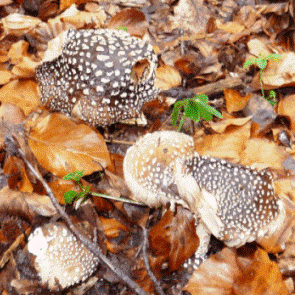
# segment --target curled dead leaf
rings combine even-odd
[[[225,248],[222,251],[212,256],[203,263],[198,270],[196,270],[184,290],[188,291],[192,294],[217,295],[231,294],[232,295],[255,295],[270,294],[277,295],[282,294],[287,295],[288,291],[284,282],[282,276],[276,263],[271,261],[265,251],[261,249],[257,249],[254,254],[254,256],[247,257],[239,256],[235,249]]]
[[[0,90],[0,101],[3,102],[13,103],[21,108],[26,116],[36,109],[40,102],[39,98],[37,94],[37,83],[31,80],[14,80],[3,86]]]
[[[146,19],[145,14],[141,11],[137,9],[133,8],[126,8],[121,11],[111,18],[107,27],[111,29],[116,29],[120,26],[123,27],[127,27],[129,33],[133,36],[137,36],[141,38],[146,34],[148,26],[148,23]]]
[[[33,17],[30,16],[17,13],[13,13],[4,18],[0,21],[1,26],[2,26],[4,31],[3,34],[0,39],[2,39],[8,35],[13,35],[18,37],[29,32],[30,31],[40,23],[42,22],[39,18]]]
[[[36,217],[41,216],[51,217],[57,212],[51,202],[49,197],[44,195],[40,195],[35,193],[31,193],[21,192],[9,189],[8,187],[4,187],[0,192],[0,213],[5,214],[16,215],[20,217],[23,217],[28,220],[32,222]]]
[[[174,67],[167,65],[166,65],[159,67],[156,71],[156,75],[155,86],[162,90],[167,90],[174,87],[180,86],[182,81],[182,78],[178,70]]]

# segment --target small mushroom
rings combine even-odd
[[[208,234],[211,233],[231,247],[239,247],[248,242],[259,241],[265,236],[272,235],[282,224],[285,217],[285,211],[282,201],[274,194],[272,175],[266,171],[257,171],[251,168],[206,156],[200,156],[194,149],[192,138],[186,135],[169,131],[165,131],[144,135],[133,147],[129,148],[126,154],[123,167],[125,180],[136,200],[145,202],[148,206],[157,206],[164,205],[169,202],[178,203],[189,209],[201,219],[198,226],[197,231],[200,241],[200,245],[197,251],[197,257],[205,257],[209,240]]]
[[[85,281],[95,270],[98,264],[98,258],[93,255],[69,230],[63,223],[55,222],[38,227],[31,233],[28,239],[27,250],[34,258],[34,266],[43,286],[48,287],[51,291],[56,291],[64,289],[78,283]],[[90,233],[87,234],[90,238]],[[85,226],[83,228],[85,231]]]
[[[58,57],[50,61],[46,58],[36,70],[36,74],[41,94],[41,101],[53,111],[58,111],[68,115],[73,115],[85,121],[91,125],[97,125],[104,126],[127,119],[138,117],[144,103],[155,98],[160,91],[154,86],[155,72],[157,65],[157,57],[151,45],[139,39],[130,36],[130,34],[122,30],[99,29],[95,30],[78,30],[70,29],[62,34],[62,52]]]

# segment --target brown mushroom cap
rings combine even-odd
[[[278,217],[280,212],[280,220],[283,215],[281,203],[274,192],[272,174],[264,170],[260,172],[248,167],[231,163],[227,161],[213,158],[208,156],[200,156],[197,154],[185,160],[185,165],[187,168],[186,173],[192,175],[200,187],[202,194],[199,204],[198,211],[203,221],[212,233],[218,238],[223,241],[229,246],[234,246],[238,247],[248,242],[261,239],[266,233],[271,234],[274,230],[273,223]]]
[[[126,119],[137,117],[144,103],[155,98],[159,91],[154,86],[155,72],[157,64],[157,57],[150,44],[131,36],[127,32],[120,30],[101,29],[95,30],[77,30],[71,29],[63,33],[63,42],[62,53],[52,61],[45,61],[35,70],[41,94],[41,101],[53,111],[59,111],[68,115],[74,114],[91,125],[98,125],[105,126]]]
[[[64,224],[56,222],[37,227],[31,234],[28,239],[27,249],[35,258],[35,268],[41,280],[42,286],[48,284],[48,289],[55,291],[66,288],[86,280],[95,270],[98,264],[98,258],[96,257],[80,242],[75,237]]]

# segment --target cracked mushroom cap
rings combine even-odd
[[[28,252],[32,254],[35,259],[34,265],[43,286],[47,286],[50,290],[55,291],[66,288],[86,280],[96,269],[98,264],[98,258],[93,255],[69,230],[66,225],[56,222],[37,227],[29,236],[27,246]]]
[[[195,155],[185,160],[186,174],[192,175],[201,190],[201,198],[199,204],[198,211],[203,221],[211,232],[219,239],[224,241],[229,246],[241,246],[247,242],[258,241],[266,235],[271,235],[280,225],[284,218],[284,210],[281,202],[274,192],[272,174],[266,171],[257,171],[251,168],[206,156]]]
[[[181,204],[185,207],[194,210],[196,206],[195,202],[199,189],[194,180],[190,175],[181,175],[181,177],[174,173],[174,167],[177,159],[182,158],[187,158],[192,156],[194,151],[194,146],[192,137],[175,131],[160,131],[147,134],[137,141],[135,145],[129,148],[124,159],[123,167],[125,180],[132,193],[134,199],[145,203],[151,207],[157,207],[171,202],[172,208],[176,202]]]
[[[157,65],[157,57],[151,45],[141,40],[131,36],[127,32],[120,30],[101,29],[93,30],[80,30],[70,29],[62,34],[62,53],[52,61],[45,61],[35,70],[41,94],[41,101],[53,111],[59,111],[68,115],[73,115],[85,121],[91,125],[105,126],[123,120],[137,117],[144,103],[155,98],[159,91],[154,85],[155,73]]]

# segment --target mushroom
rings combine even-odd
[[[282,224],[285,217],[285,211],[282,201],[274,194],[272,175],[266,171],[257,171],[251,168],[206,156],[200,156],[194,149],[192,138],[181,133],[170,131],[163,131],[145,135],[135,145],[127,150],[123,166],[125,180],[131,191],[134,199],[144,202],[150,206],[157,206],[164,205],[169,202],[178,203],[189,209],[199,217],[197,231],[200,241],[200,245],[197,251],[197,257],[205,257],[209,240],[211,233],[231,247],[239,247],[248,242],[259,241],[266,235],[272,235]]]
[[[173,172],[176,161],[179,157],[183,157],[187,158],[192,156],[194,152],[193,140],[190,136],[174,131],[161,131],[147,134],[136,142],[136,144],[128,149],[124,159],[123,166],[125,181],[133,194],[134,199],[145,203],[151,207],[156,207],[170,203],[173,208],[175,203],[182,204],[185,208],[195,209],[195,195],[200,192],[199,188],[192,176],[188,175],[176,178]]]
[[[58,222],[54,222],[36,228],[30,235],[28,239],[27,250],[34,258],[34,267],[36,270],[43,286],[47,286],[50,290],[55,291],[66,288],[86,280],[95,270],[98,264],[98,258],[93,255],[69,230],[63,223]],[[83,230],[85,230],[85,226],[83,226]],[[91,236],[89,232],[87,236]],[[81,222],[80,226],[84,224]]]
[[[283,203],[274,192],[273,183],[273,179],[271,173],[265,170],[257,171],[252,168],[232,163],[221,159],[217,159],[207,156],[201,156],[196,153],[193,156],[186,159],[180,165],[182,170],[185,165],[185,174],[192,175],[201,190],[201,192],[197,210],[203,222],[214,236],[223,241],[230,247],[239,247],[248,242],[259,241],[266,235],[272,235],[282,224],[285,217],[285,211]]]
[[[159,91],[154,85],[155,73],[157,62],[157,57],[151,45],[141,40],[131,36],[126,32],[122,30],[99,29],[95,30],[80,30],[70,29],[62,34],[62,52],[58,57],[52,60],[45,59],[36,69],[36,74],[41,94],[41,101],[53,111],[58,111],[68,115],[73,115],[92,125],[106,126],[122,120],[138,117],[144,103],[155,98]]]

